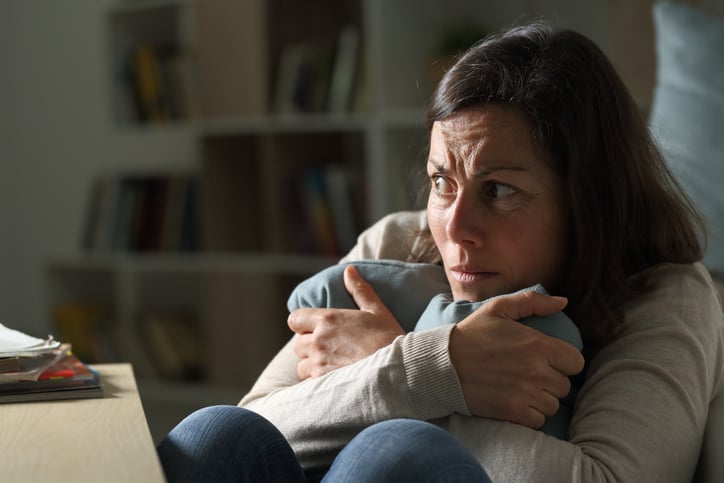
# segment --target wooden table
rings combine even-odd
[[[100,372],[104,391],[104,398],[0,404],[0,479],[4,482],[137,482],[152,483],[165,481],[145,417],[130,364],[101,364],[92,366]]]

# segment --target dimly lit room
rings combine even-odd
[[[724,403],[717,398],[724,376],[724,189],[724,0],[64,0],[1,0],[0,5],[0,210],[2,217],[0,291],[0,418],[14,423],[1,436],[4,481],[138,481],[199,481],[172,476],[169,432],[198,409],[221,406],[258,412],[277,426],[294,451],[306,481],[419,481],[415,475],[359,478],[343,464],[361,430],[389,420],[423,421],[457,440],[489,478],[459,481],[724,481]],[[43,372],[71,355],[97,385],[95,394],[61,390],[57,381],[46,390],[15,393],[20,373],[35,365],[23,386],[66,377]],[[476,302],[465,317],[419,325],[443,291],[445,308]],[[532,319],[557,316],[570,325],[573,340]],[[561,434],[550,435],[546,425],[559,408],[570,411]],[[408,328],[398,313],[425,299]],[[527,342],[538,351],[538,362],[517,356]],[[337,292],[353,305],[337,307],[332,300]],[[472,342],[489,349],[473,356]],[[317,291],[305,300],[300,289]]]

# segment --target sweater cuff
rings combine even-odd
[[[455,412],[465,415],[470,415],[462,390],[460,383],[449,356],[449,345],[450,335],[454,324],[449,324],[441,327],[420,332],[410,332],[404,338],[402,346],[402,354],[406,380],[413,402],[421,419],[426,420],[448,416]]]

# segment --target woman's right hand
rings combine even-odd
[[[449,350],[452,363],[457,373],[468,408],[473,415],[515,422],[533,428],[541,428],[547,416],[555,414],[559,406],[559,398],[565,397],[570,389],[569,377],[583,371],[584,359],[578,349],[568,343],[521,324],[517,320],[533,315],[550,315],[563,309],[568,301],[564,298],[545,295],[529,291],[489,301],[474,313],[456,325],[451,334]]]

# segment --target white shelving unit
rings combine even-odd
[[[53,259],[46,266],[49,307],[82,299],[105,307],[104,327],[123,346],[118,357],[134,363],[152,429],[157,416],[156,438],[173,424],[163,412],[164,405],[173,403],[179,415],[212,401],[228,402],[230,394],[240,397],[269,359],[288,338],[285,301],[294,284],[337,260],[340,254],[322,254],[295,249],[285,229],[297,216],[280,200],[285,193],[282,177],[299,175],[299,166],[339,165],[353,180],[360,229],[391,211],[415,208],[415,172],[422,170],[426,138],[423,126],[424,109],[434,84],[431,68],[442,33],[452,27],[492,30],[517,20],[530,1],[510,2],[504,7],[463,0],[320,0],[302,3],[289,0],[118,0],[106,13],[106,29],[109,36],[109,91],[113,99],[108,117],[125,137],[144,140],[150,146],[167,138],[170,130],[195,147],[196,169],[202,178],[202,251],[187,253],[90,253]],[[238,18],[241,32],[251,23],[261,25],[256,34],[259,45],[247,42],[241,50],[232,37],[225,39],[233,55],[250,54],[249,60],[237,57],[220,62],[225,67],[242,65],[247,72],[262,71],[249,85],[267,84],[266,89],[250,95],[263,97],[262,113],[256,102],[250,112],[197,115],[160,124],[137,121],[124,84],[123,60],[139,42],[172,44],[197,65],[213,65],[198,58],[206,54],[197,43],[199,35],[200,4],[230,9],[228,18]],[[307,112],[280,115],[272,109],[278,62],[287,46],[326,31],[335,32],[351,23],[358,26],[361,42],[360,96],[348,112]],[[142,353],[146,335],[139,327],[145,314],[162,311],[191,313],[198,321],[205,349],[204,376],[193,383],[166,380],[152,371],[154,362]],[[257,12],[262,18],[240,18],[240,10]],[[305,22],[292,17],[303,8]],[[219,91],[227,79],[218,71]],[[130,163],[129,172],[143,171]],[[202,390],[210,397],[197,397]]]

